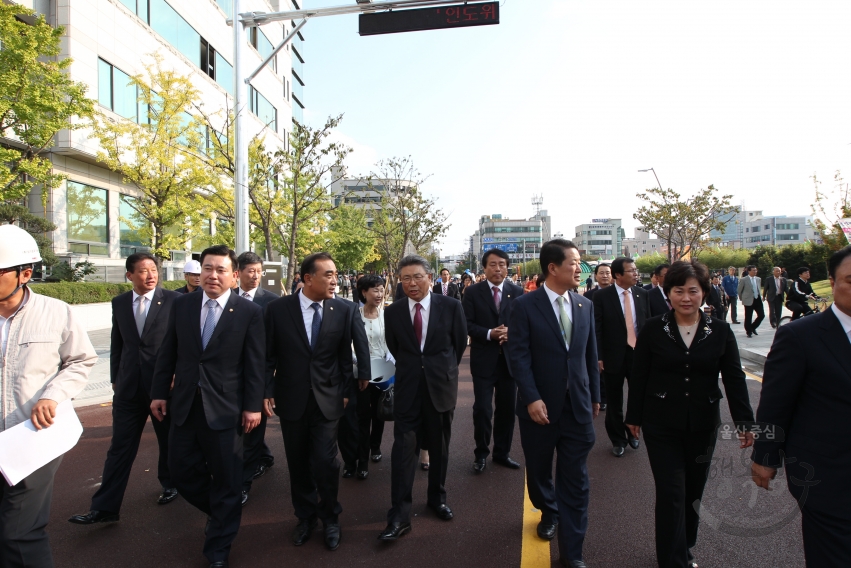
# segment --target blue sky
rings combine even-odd
[[[572,237],[576,225],[601,217],[622,218],[629,237],[637,224],[631,216],[639,204],[636,193],[656,185],[653,175],[636,170],[654,167],[663,185],[687,195],[711,183],[750,209],[762,209],[767,214],[809,214],[814,192],[811,177],[816,172],[829,189],[835,169],[842,169],[851,181],[851,118],[848,96],[851,85],[851,2],[716,1],[712,2],[640,1],[503,0],[499,26],[362,37],[357,35],[357,15],[317,18],[306,25],[306,120],[316,126],[329,114],[346,114],[338,136],[354,148],[348,171],[365,175],[380,158],[411,155],[422,173],[431,175],[423,187],[450,216],[451,228],[441,247],[444,253],[460,252],[483,214],[498,213],[514,218],[532,216],[531,196],[542,193],[555,230]],[[308,7],[340,5],[350,0],[307,0]]]

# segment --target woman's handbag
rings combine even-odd
[[[393,421],[394,419],[393,413],[394,407],[394,387],[391,385],[387,390],[383,391],[379,398],[376,410],[376,414],[377,418],[383,421]]]

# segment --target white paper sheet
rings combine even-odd
[[[371,367],[371,382],[381,382],[388,379],[395,374],[395,366],[391,363],[382,358],[373,357],[370,361]]]
[[[0,433],[0,472],[8,483],[14,486],[33,472],[75,447],[84,429],[73,408],[71,399],[61,402],[57,407],[53,425],[38,431],[30,419]]]

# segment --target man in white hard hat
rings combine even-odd
[[[88,374],[97,361],[97,355],[84,329],[74,317],[70,306],[61,301],[33,293],[27,285],[32,276],[32,264],[41,261],[36,241],[29,233],[14,225],[0,225],[0,350],[0,432],[30,419],[38,430],[53,425],[57,405],[81,392],[86,385]],[[0,479],[0,567],[53,568],[53,562],[46,530],[49,515],[54,476],[61,461],[61,456],[42,467],[13,487]]]
[[[191,293],[200,289],[201,281],[201,263],[195,260],[188,260],[184,267],[184,278],[186,282],[185,286],[174,291],[182,294]]]

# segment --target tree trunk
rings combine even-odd
[[[266,251],[265,253],[266,261],[271,261],[272,248],[271,231],[267,223],[263,229],[265,240],[265,245]]]
[[[286,283],[287,289],[290,289],[294,278],[295,266],[295,258],[296,236],[298,228],[298,215],[297,212],[293,214],[288,250],[288,258],[287,279]]]

